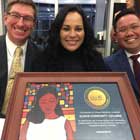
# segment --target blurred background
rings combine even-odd
[[[108,56],[114,52],[114,51],[117,47],[115,43],[111,41],[110,34],[112,27],[112,23],[114,14],[118,11],[127,7],[127,0],[34,0],[35,3],[37,7],[37,22],[35,30],[33,32],[31,37],[34,42],[40,47],[41,47],[45,44],[46,44],[48,32],[51,25],[51,24],[60,8],[67,4],[77,4],[81,6],[84,10],[91,25],[93,27],[95,36],[97,40],[97,49],[101,52],[103,56]],[[7,1],[8,0],[0,0],[0,35],[4,34],[6,31],[3,21],[3,16]],[[138,4],[136,8],[140,9]],[[139,0],[135,0],[135,2],[137,1]]]

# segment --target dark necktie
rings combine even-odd
[[[130,57],[133,61],[133,67],[136,81],[138,85],[140,91],[140,64],[137,59],[140,57],[140,54],[137,55],[134,55]]]

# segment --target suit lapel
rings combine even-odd
[[[124,51],[122,49],[117,57],[120,59],[117,59],[119,64],[121,67],[122,71],[126,71],[130,80],[131,83],[137,92],[138,94],[139,92],[139,91],[136,81],[134,77],[134,75],[130,67],[130,65],[128,61],[127,57]]]
[[[8,70],[8,66],[7,62],[8,64],[7,59],[7,55],[6,44],[5,37],[2,37],[1,41],[0,39],[0,52],[1,50],[0,55],[0,79],[3,78],[7,79],[5,80],[7,81]]]
[[[30,42],[32,41],[29,41],[27,47],[25,61],[25,66],[24,71],[27,72],[32,71],[31,65],[34,59],[37,55],[38,51],[36,45],[35,47],[33,43]]]
[[[32,59],[31,61],[32,57],[32,54],[33,56],[32,52],[33,54],[32,49],[33,46],[30,45],[32,44],[28,42],[26,53],[25,62],[25,66],[24,71],[26,72],[30,71],[31,67],[30,69],[31,63]]]
[[[0,37],[0,112],[1,110],[1,109],[3,102],[5,94],[6,85],[7,83],[8,73],[7,54],[6,45],[5,36],[1,36],[3,37]]]

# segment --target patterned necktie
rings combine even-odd
[[[2,110],[2,114],[4,114],[5,116],[7,109],[8,105],[11,94],[12,89],[16,73],[18,72],[22,72],[22,68],[21,61],[22,54],[23,52],[21,47],[17,47],[14,53],[14,55],[11,68],[9,77],[7,85],[6,92],[3,105]]]
[[[136,55],[134,55],[130,57],[133,61],[133,66],[135,77],[136,80],[140,91],[140,64],[137,59],[140,57],[140,54]]]

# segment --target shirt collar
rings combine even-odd
[[[140,52],[139,52],[135,54],[129,53],[129,52],[125,50],[125,52],[128,58],[129,58],[133,55],[135,55],[140,54]]]
[[[10,56],[13,56],[15,51],[15,50],[18,46],[11,41],[8,36],[8,34],[6,34],[6,38],[7,50]],[[23,45],[19,46],[23,49],[23,55],[24,57],[27,47],[27,42],[29,41],[26,41]]]

